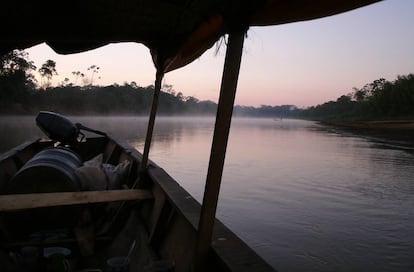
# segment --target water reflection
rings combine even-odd
[[[35,116],[24,116],[26,117],[17,116],[15,117],[9,116],[7,117],[0,117],[0,153],[4,152],[11,148],[30,140],[34,140],[43,137],[43,133],[35,124]]]

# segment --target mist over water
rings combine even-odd
[[[362,137],[349,133],[321,126],[313,122],[293,120],[253,119],[233,119],[222,183],[217,216],[221,220],[279,271],[414,271],[414,151],[409,147],[371,137]],[[214,126],[214,118],[173,118],[157,117],[150,158],[163,168],[198,200],[202,199]],[[71,117],[72,121],[100,130],[107,131],[119,139],[123,139],[142,152],[146,133],[147,117]],[[34,139],[43,135],[35,124],[34,117],[19,117],[15,119],[1,117],[0,129],[2,138],[0,153],[26,140]]]

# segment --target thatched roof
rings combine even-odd
[[[24,49],[45,42],[59,54],[68,54],[91,50],[110,43],[125,42],[135,42],[144,44],[150,49],[156,67],[166,72],[188,64],[213,45],[222,35],[235,31],[246,30],[251,26],[268,26],[319,18],[344,12],[373,3],[380,0],[83,0],[61,1],[45,0],[41,1],[31,0],[26,1],[16,0],[1,4],[2,16],[1,20],[2,28],[0,47],[0,55],[15,49]]]

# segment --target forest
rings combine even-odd
[[[331,101],[315,106],[307,108],[298,114],[303,118],[316,120],[395,120],[414,119],[414,73],[402,76],[398,76],[396,80],[392,81],[388,81],[382,78],[366,84],[361,88],[354,88],[352,92],[346,95],[343,95],[335,101]]]
[[[93,85],[94,77],[98,76],[100,67],[92,65],[88,68],[89,77],[78,71],[73,71],[74,83],[67,78],[56,86],[51,86],[52,78],[57,74],[56,63],[52,60],[47,60],[41,67],[37,69],[25,51],[14,50],[0,57],[0,114],[4,115],[29,114],[35,114],[41,110],[47,110],[69,115],[148,115],[150,108],[154,89],[153,85],[142,87],[135,82],[105,86]],[[314,120],[373,120],[414,119],[414,74],[397,77],[395,81],[388,81],[382,78],[378,79],[359,88],[354,87],[350,93],[340,96],[337,100],[306,108],[299,108],[294,105],[263,105],[259,107],[254,107],[235,105],[233,115],[245,117],[296,118]],[[216,115],[217,104],[211,101],[201,101],[191,96],[185,96],[180,92],[175,91],[171,85],[164,85],[160,96],[159,111],[160,115]],[[38,83],[33,74],[36,70],[39,74],[41,79]]]

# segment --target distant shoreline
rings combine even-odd
[[[414,131],[414,120],[382,120],[378,121],[319,121],[320,124],[327,125],[338,126],[342,127],[362,129],[370,129],[391,130],[395,130]]]
[[[378,121],[318,121],[319,124],[338,128],[343,129],[354,132],[358,134],[368,135],[385,138],[386,139],[396,141],[403,141],[411,145],[414,145],[414,120],[380,120]]]

